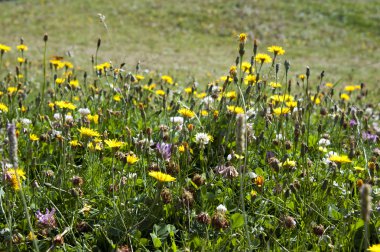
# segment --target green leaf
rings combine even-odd
[[[152,239],[154,247],[157,248],[161,247],[162,243],[160,239],[155,235],[157,234],[151,233],[150,234],[150,235]]]
[[[237,213],[236,213],[231,216],[231,228],[234,229],[241,227],[244,225],[244,218],[243,214]]]
[[[340,220],[342,218],[342,214],[340,213],[338,208],[334,205],[330,205],[328,211],[329,216],[334,219],[336,220]]]
[[[359,219],[356,223],[351,225],[351,230],[354,231],[358,230],[359,229],[364,226],[364,221],[361,219]]]

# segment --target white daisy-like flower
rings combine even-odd
[[[207,145],[211,140],[212,142],[212,138],[209,134],[205,133],[197,133],[195,136],[195,142],[198,144],[203,145]]]
[[[222,213],[226,213],[227,212],[227,208],[222,204],[221,204],[216,208],[217,212]]]
[[[85,116],[91,113],[91,111],[87,108],[79,108],[78,111],[82,116]]]
[[[177,117],[170,117],[170,120],[172,123],[182,125],[184,122],[184,118],[179,116],[175,116]]]

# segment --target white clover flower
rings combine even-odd
[[[318,145],[323,146],[329,146],[331,143],[329,139],[321,138],[318,143]]]
[[[227,212],[227,208],[222,204],[221,204],[216,208],[217,212],[222,213],[226,213]]]
[[[209,134],[205,133],[197,133],[195,136],[195,142],[198,144],[203,145],[207,145],[211,140],[212,142],[212,138]]]
[[[29,119],[25,118],[21,118],[20,121],[23,125],[28,126],[33,122]]]
[[[257,110],[256,110],[252,108],[246,111],[246,119],[250,118],[250,117],[254,118],[256,116],[257,112]]]
[[[214,102],[214,99],[210,96],[206,96],[208,97],[203,98],[202,102],[206,105],[208,105]]]
[[[373,112],[373,108],[369,107],[368,106],[365,110],[365,114],[367,115],[371,115]]]
[[[91,111],[87,108],[79,108],[78,111],[81,115],[81,116],[85,116],[91,113]]]
[[[252,172],[248,172],[248,177],[249,175],[250,179],[254,179],[258,177],[259,176],[255,173],[251,171]]]
[[[329,151],[331,152],[326,153],[325,157],[322,159],[322,162],[326,164],[326,165],[330,165],[328,164],[332,163],[329,159],[331,156],[338,155],[336,152],[332,151]]]
[[[74,121],[74,119],[72,115],[67,114],[66,116],[65,114],[65,122],[70,123]]]
[[[56,113],[53,115],[54,119],[58,121],[58,120],[62,120],[60,119],[62,118],[60,113]]]
[[[184,122],[184,118],[179,116],[175,116],[177,117],[170,117],[170,121],[175,124],[180,124],[181,126]]]
[[[126,177],[129,179],[133,179],[137,178],[137,173],[128,173]]]
[[[229,162],[232,158],[232,155],[230,153],[227,157],[227,159]]]
[[[281,134],[276,134],[276,138],[274,139],[279,140],[285,140],[285,137],[280,133]]]

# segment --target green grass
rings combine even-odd
[[[260,41],[260,50],[265,52],[267,46],[274,44],[282,45],[287,51],[284,57],[290,60],[293,74],[303,73],[307,64],[311,67],[315,79],[322,70],[330,69],[326,72],[328,80],[333,82],[341,80],[345,83],[355,83],[364,82],[373,88],[379,80],[377,73],[379,61],[375,55],[380,55],[379,45],[380,41],[380,1],[315,1],[229,1],[216,0],[179,2],[174,0],[162,1],[123,1],[119,0],[110,2],[97,0],[91,1],[12,1],[0,3],[3,10],[0,22],[1,32],[1,43],[17,45],[19,37],[24,37],[26,43],[31,45],[31,52],[42,52],[42,36],[46,31],[49,35],[49,55],[64,55],[70,50],[73,62],[83,65],[88,63],[95,51],[97,37],[102,37],[100,58],[117,63],[126,62],[131,70],[139,60],[143,68],[150,68],[164,73],[169,72],[181,77],[181,81],[190,81],[193,77],[205,85],[217,76],[226,74],[230,64],[237,55],[236,44],[236,35],[241,32],[246,32]],[[98,12],[106,16],[107,31],[97,16]],[[33,58],[35,62],[41,59]]]
[[[0,172],[0,251],[62,251],[130,251],[211,251],[364,251],[370,246],[380,242],[380,193],[379,106],[369,106],[365,93],[370,92],[373,101],[378,93],[375,88],[378,81],[379,7],[375,1],[337,2],[217,1],[182,2],[168,1],[61,1],[1,1],[0,43],[13,46],[11,53],[2,48],[0,68],[0,159],[3,168]],[[278,63],[290,59],[291,69],[288,77],[286,66],[281,63],[278,75],[273,64],[255,62],[255,70],[243,70],[245,63],[234,66],[239,44],[246,47],[245,60],[252,55],[252,37],[259,39],[259,52],[266,52],[267,46],[275,44],[285,47],[286,55],[277,57]],[[43,62],[45,32],[49,33],[48,56],[58,55],[73,63],[76,69],[54,67]],[[113,64],[95,71],[90,58],[95,54],[98,37],[102,38],[98,63],[111,60]],[[15,49],[21,35],[31,50],[21,53]],[[247,44],[236,39],[240,32],[250,33]],[[311,76],[304,79],[295,75],[305,72],[306,66],[310,66]],[[213,83],[205,90],[206,85],[223,75],[231,78]],[[22,54],[32,65],[15,61]],[[164,73],[170,75],[182,85],[174,85]],[[323,80],[317,80],[322,69],[327,73]],[[105,22],[101,23],[97,13],[106,15]],[[201,84],[187,89],[195,79]],[[346,99],[339,94],[345,86]],[[142,69],[134,71],[140,60]],[[43,217],[46,208],[53,212]],[[293,83],[290,89],[287,79]]]

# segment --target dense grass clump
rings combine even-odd
[[[50,39],[45,34],[43,55],[28,55],[28,46],[22,41],[15,49],[0,44],[0,104],[2,177],[0,195],[0,248],[15,251],[41,250],[94,251],[239,251],[257,250],[284,251],[360,251],[379,243],[379,155],[379,113],[377,105],[366,102],[367,89],[364,83],[346,86],[331,82],[325,71],[315,74],[308,66],[303,74],[293,74],[284,47],[273,45],[265,49],[242,32],[237,39],[238,56],[225,75],[206,85],[190,82],[184,85],[173,76],[140,70],[140,64],[129,70],[124,63],[98,62],[102,42],[99,38],[91,67],[80,68],[64,58],[46,54]],[[38,71],[29,63],[34,58],[43,58]]]

